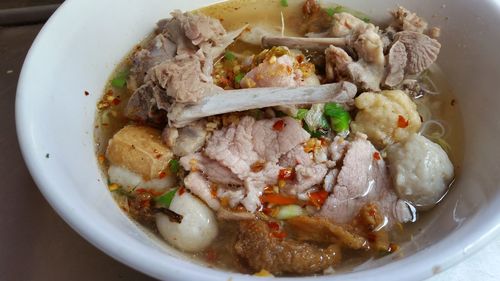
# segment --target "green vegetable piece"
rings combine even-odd
[[[335,132],[340,133],[349,130],[349,125],[351,121],[351,117],[349,113],[343,107],[336,103],[327,103],[325,106],[324,112],[326,116],[330,117],[330,123],[332,128]]]
[[[295,118],[299,120],[303,120],[306,116],[308,112],[308,110],[306,109],[298,109],[298,110],[297,114]]]
[[[280,3],[282,7],[288,7],[288,0],[280,0]]]
[[[235,55],[232,52],[228,51],[224,54],[224,58],[229,61],[232,61],[236,59]]]
[[[168,165],[171,172],[173,173],[177,173],[179,171],[180,167],[180,165],[179,160],[175,159],[171,159],[173,160],[170,160]]]
[[[286,205],[280,207],[276,216],[277,219],[284,220],[303,215],[304,213],[304,211],[300,206],[296,205]]]
[[[335,14],[344,12],[349,13],[355,17],[356,17],[367,23],[371,22],[370,18],[363,13],[344,7],[339,5],[334,8],[329,8],[325,9],[325,12],[331,17]]]
[[[328,133],[328,132],[321,129],[314,131],[313,131],[308,127],[307,123],[304,122],[303,126],[304,130],[305,130],[310,134],[312,138],[320,138],[327,135]]]
[[[238,83],[239,84],[245,75],[246,74],[239,72],[241,73],[238,73],[235,77],[235,83]]]
[[[320,125],[322,129],[328,130],[330,127],[330,125],[327,120],[323,115],[322,118],[320,120]]]
[[[129,73],[128,69],[123,71],[119,72],[115,78],[111,80],[111,85],[116,88],[121,88],[125,87]]]
[[[279,110],[275,110],[275,113],[276,117],[285,117],[288,115],[283,112]]]
[[[254,109],[249,111],[249,115],[257,120],[259,120],[263,119],[264,113],[262,110],[256,109]]]
[[[329,15],[328,16],[332,17],[334,14],[335,13],[333,8],[327,8],[326,10],[325,8],[325,12]]]
[[[337,6],[334,8],[330,8],[332,7],[325,9],[325,10],[328,15],[328,16],[332,17],[334,14],[344,12],[346,11],[344,7],[342,6]]]
[[[371,19],[367,17],[361,17],[360,19],[365,22],[368,23],[372,22],[371,21]]]
[[[179,188],[175,188],[171,190],[154,199],[157,203],[167,208],[169,207],[178,189]]]

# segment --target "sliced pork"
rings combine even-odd
[[[329,197],[321,209],[319,215],[326,217],[337,223],[347,223],[353,219],[363,206],[374,201],[387,218],[389,226],[397,222],[406,222],[412,219],[412,215],[408,206],[399,200],[392,188],[391,182],[385,162],[373,145],[368,141],[364,135],[358,135],[355,140],[349,143],[347,149],[343,162],[343,165],[337,177],[333,192]]]

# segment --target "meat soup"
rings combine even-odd
[[[112,75],[98,108],[95,133],[99,160],[108,178],[109,188],[120,207],[131,217],[173,246],[214,267],[257,275],[299,275],[330,274],[348,269],[367,260],[398,252],[401,244],[409,240],[422,216],[442,200],[456,175],[461,157],[460,116],[442,75],[434,63],[440,51],[438,28],[428,26],[424,19],[400,6],[392,12],[392,22],[375,26],[368,16],[341,6],[320,6],[316,1],[271,1],[263,7],[262,2],[230,1],[191,12],[173,11],[171,18],[159,21],[154,33],[133,49]]]

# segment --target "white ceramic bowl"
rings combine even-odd
[[[184,1],[152,0],[109,0],[103,1],[67,0],[48,22],[37,37],[25,61],[19,83],[16,104],[16,117],[18,134],[24,157],[31,173],[43,194],[60,215],[77,231],[89,241],[108,254],[133,268],[160,279],[182,280],[248,280],[254,277],[207,268],[190,261],[176,251],[149,237],[116,206],[104,184],[94,153],[93,124],[97,101],[112,70],[131,48],[153,30],[156,20],[167,17],[172,9],[190,10],[214,2],[209,0]],[[337,0],[341,4],[346,4],[379,19],[386,18],[388,9],[399,3],[415,11],[443,29],[441,41],[444,47],[438,61],[453,89],[464,117],[465,153],[461,174],[447,198],[436,209],[432,218],[412,242],[403,246],[404,257],[395,255],[369,263],[351,273],[340,276],[323,276],[317,280],[418,280],[443,270],[465,258],[490,241],[500,228],[500,148],[500,95],[499,90],[500,66],[500,0],[443,0],[399,1]],[[84,91],[91,94],[85,97]]]

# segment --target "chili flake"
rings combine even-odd
[[[268,224],[269,228],[275,231],[278,231],[280,229],[280,225],[276,222],[272,221],[270,222],[268,222]]]
[[[217,185],[212,183],[210,186],[210,190],[212,198],[217,198]]]
[[[183,186],[181,186],[178,192],[179,192],[179,196],[180,195],[184,194],[185,190],[185,187]]]
[[[280,188],[284,188],[286,184],[286,181],[281,179],[279,180],[278,181],[278,187]]]
[[[319,208],[323,205],[328,197],[329,193],[325,190],[320,190],[315,192],[309,193],[309,200],[311,204]]]
[[[378,152],[374,152],[373,154],[373,158],[376,160],[380,160],[381,158],[380,153]]]
[[[205,252],[205,257],[206,261],[210,263],[214,263],[217,259],[217,252],[213,249],[207,249]]]
[[[101,155],[98,156],[98,160],[99,164],[102,164],[100,165],[104,164],[105,160],[105,156],[101,154]]]
[[[388,252],[391,253],[392,253],[398,250],[399,248],[399,246],[398,245],[394,243],[390,243],[388,248]]]
[[[278,177],[279,180],[293,180],[295,176],[295,174],[292,168],[282,168],[284,169],[280,169]]]
[[[259,172],[263,170],[264,166],[265,163],[258,161],[254,163],[251,167],[251,171],[255,173]]]
[[[162,179],[166,177],[166,172],[162,171],[158,174],[158,175],[160,179]]]
[[[404,128],[408,127],[409,123],[410,122],[401,115],[399,115],[398,118],[398,127],[400,128]]]
[[[110,191],[115,191],[119,189],[119,185],[115,183],[113,183],[109,185],[108,188]]]
[[[276,121],[273,126],[273,130],[278,131],[282,131],[286,125],[284,121],[285,120],[279,119],[281,120]]]
[[[285,232],[271,232],[270,235],[275,238],[282,239],[284,239],[287,235],[287,233]]]
[[[263,193],[266,194],[274,193],[274,191],[273,187],[269,186],[266,186],[264,189]]]
[[[112,104],[116,106],[120,104],[121,100],[120,99],[116,97],[116,99],[115,97],[112,101]]]

